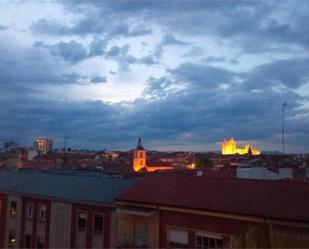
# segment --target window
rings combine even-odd
[[[33,217],[33,204],[31,203],[27,203],[27,218],[32,219]]]
[[[223,248],[223,246],[222,237],[211,235],[206,234],[202,233],[197,233],[196,236],[196,247],[198,248],[205,249],[222,248]]]
[[[44,248],[44,244],[43,240],[39,239],[37,242],[37,248]]]
[[[78,214],[78,228],[84,230],[86,227],[87,217],[87,213],[82,211],[79,211]]]
[[[9,239],[8,244],[9,248],[14,248],[16,244],[16,236],[15,231],[10,230],[9,233]]]
[[[104,223],[103,214],[97,213],[95,213],[94,216],[94,231],[98,232],[102,232],[103,230]]]
[[[32,248],[32,239],[31,235],[26,235],[25,238],[25,248]]]
[[[143,223],[136,223],[134,226],[134,242],[135,246],[147,246],[148,244],[148,225]]]
[[[40,206],[39,218],[41,222],[44,222],[46,219],[46,206]]]
[[[188,246],[188,231],[183,229],[177,228],[170,228],[169,230],[168,239],[169,239],[168,243],[170,247],[179,248],[184,248]]]
[[[10,212],[11,216],[14,216],[15,217],[17,213],[17,202],[15,201],[11,201],[10,206]]]

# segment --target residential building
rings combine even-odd
[[[37,139],[34,143],[34,148],[39,152],[43,154],[45,154],[53,150],[53,141],[49,139],[45,138],[43,139]]]
[[[117,222],[118,226],[117,247],[138,247],[161,248],[171,247],[190,248],[293,248],[309,247],[309,183],[286,180],[279,180],[275,181],[222,178],[213,178],[185,175],[159,174],[155,173],[144,177],[136,184],[121,194],[117,199]]]
[[[7,141],[9,142],[4,142],[3,147],[3,151],[6,153],[16,152],[18,148],[18,143],[17,143],[13,141]]]
[[[116,227],[114,221],[115,211],[114,198],[133,184],[136,180],[110,177],[94,173],[63,171],[60,172],[54,171],[14,170],[16,171],[4,171],[0,172],[0,248],[105,248],[114,247],[114,236]]]

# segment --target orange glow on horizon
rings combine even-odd
[[[158,170],[173,170],[174,168],[175,167],[169,166],[150,166],[152,167],[146,166],[147,173],[148,172],[154,172]]]
[[[229,140],[224,140],[224,142],[222,144],[222,155],[232,155],[237,154],[242,155],[249,154],[250,149],[252,155],[257,155],[261,154],[261,151],[254,148],[250,145],[249,144],[242,148],[237,148],[237,146],[236,141],[232,138]]]

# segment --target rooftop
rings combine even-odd
[[[0,172],[0,192],[7,192],[24,194],[47,198],[53,198],[77,201],[105,204],[112,204],[116,196],[117,196],[126,189],[133,185],[137,181],[134,179],[126,179],[108,176],[97,173],[66,171],[44,171],[46,172],[35,170],[17,170],[13,171],[4,171]]]
[[[226,178],[211,178],[183,175],[154,174],[144,177],[133,186],[121,194],[116,200],[127,201],[136,203],[151,204],[194,209],[218,212],[237,214],[259,217],[290,220],[309,221],[309,183],[297,182],[289,180],[279,180],[275,181],[267,180],[250,180]]]

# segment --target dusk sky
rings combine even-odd
[[[36,138],[47,137],[53,139],[57,148],[63,145],[63,136],[69,136],[68,147],[97,149],[122,150],[134,148],[140,135],[147,149],[170,150],[192,150],[197,151],[220,150],[220,144],[224,139],[234,137],[241,145],[249,142],[261,150],[281,150],[281,127],[282,103],[286,102],[286,152],[309,152],[309,1],[298,0],[268,1],[204,0],[149,1],[144,0],[110,1],[18,1],[0,0],[0,142],[13,140],[30,147]]]

